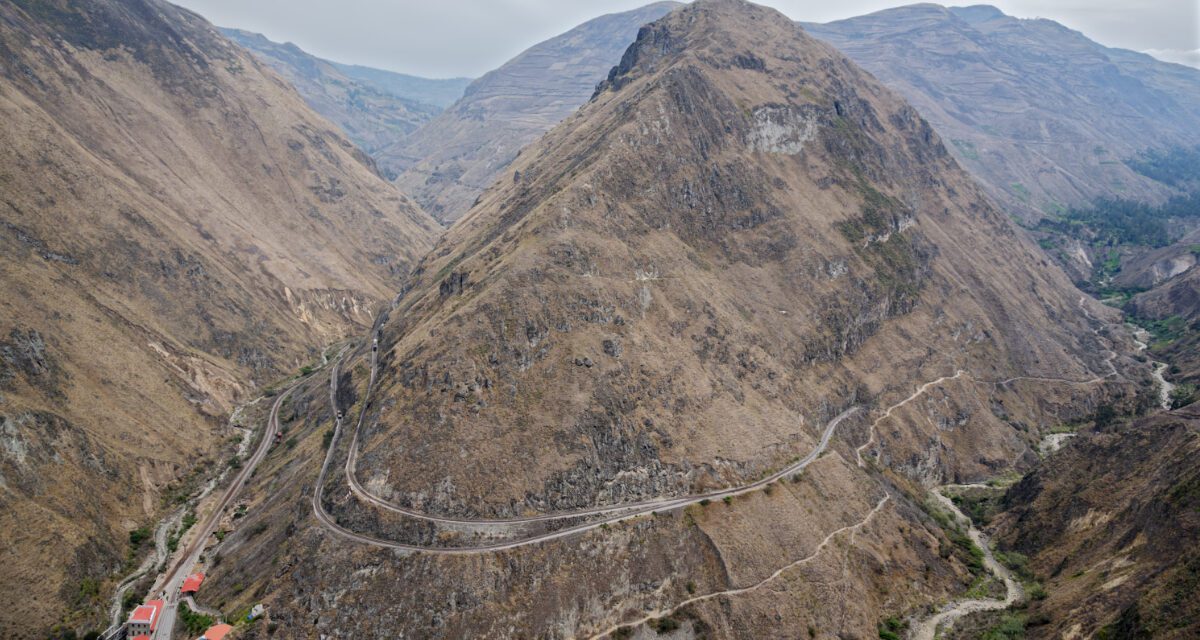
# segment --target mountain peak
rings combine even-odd
[[[777,465],[820,435],[808,427],[829,421],[858,397],[871,397],[892,383],[905,390],[970,364],[984,380],[1047,365],[1082,374],[1080,360],[1057,345],[1073,345],[1072,329],[1049,318],[1070,316],[1076,302],[1065,279],[1037,271],[1033,249],[981,195],[916,111],[832,49],[772,10],[738,0],[701,0],[646,26],[593,99],[528,148],[424,260],[381,328],[380,413],[372,416],[359,470],[365,478],[379,478],[388,493],[430,511],[504,515],[535,510],[568,510],[668,493],[683,494],[753,476]],[[1012,456],[1001,431],[977,433],[989,456]],[[461,442],[471,442],[480,475],[454,464]],[[915,335],[955,347],[931,361]],[[887,379],[868,372],[888,361]],[[518,466],[508,452],[530,452]],[[429,447],[395,447],[400,438]],[[980,341],[957,342],[966,329]],[[966,469],[979,457],[952,462]],[[430,485],[454,488],[435,495]]]
[[[762,71],[766,69],[764,61],[754,51],[771,47],[772,43],[789,42],[803,32],[791,20],[776,10],[742,0],[698,0],[640,28],[636,41],[626,51],[619,64],[612,68],[606,80],[597,87],[597,94],[607,89],[617,89],[636,77],[670,63],[686,52],[713,66],[734,66]]]

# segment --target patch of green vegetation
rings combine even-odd
[[[1131,159],[1125,161],[1132,170],[1152,179],[1174,187],[1181,188],[1200,186],[1200,147],[1188,147],[1177,146],[1166,149],[1148,150]]]
[[[1177,409],[1189,405],[1196,401],[1197,397],[1197,386],[1192,383],[1181,383],[1172,389],[1169,395],[1172,409]]]
[[[723,501],[727,506],[732,504],[733,500],[733,497],[728,495],[723,497]]]
[[[973,542],[967,534],[957,529],[946,529],[947,536],[950,540],[965,556],[964,561],[970,571],[974,574],[980,574],[985,570],[984,561],[985,554],[981,548]]]
[[[1002,495],[993,495],[977,490],[966,494],[952,495],[951,499],[958,508],[969,518],[978,525],[984,526],[990,523],[991,519],[1000,509],[999,501]]]
[[[133,547],[139,547],[143,542],[151,537],[152,533],[148,527],[142,526],[129,532],[129,544]]]
[[[202,633],[216,622],[213,617],[192,611],[185,602],[180,602],[178,610],[178,618],[189,636],[196,636]]]
[[[89,577],[85,577],[80,582],[77,595],[76,606],[84,606],[99,597],[101,583],[99,580]]]
[[[986,484],[991,487],[1005,489],[1017,483],[1023,478],[1023,474],[1014,470],[1009,470],[1000,475],[994,477],[987,480]]]
[[[1017,183],[1013,182],[1010,186],[1011,191],[1023,202],[1028,203],[1031,198],[1031,192],[1021,183]]]
[[[1200,217],[1200,196],[1194,194],[1175,197],[1158,206],[1127,199],[1101,199],[1088,208],[1074,208],[1066,209],[1054,217],[1041,219],[1035,227],[1038,231],[1059,233],[1066,236],[1084,239],[1093,247],[1115,247],[1121,245],[1132,245],[1154,247],[1163,247],[1176,240],[1181,231],[1170,222],[1175,219],[1190,219]]]
[[[122,599],[122,617],[124,617],[140,603],[140,598],[138,593],[132,588],[130,588],[125,593]]]
[[[328,449],[332,442],[334,435],[334,429],[330,428],[323,434],[322,447],[324,449]]]
[[[1152,337],[1150,349],[1155,351],[1165,349],[1175,342],[1186,336],[1188,329],[1188,324],[1185,319],[1177,315],[1173,315],[1162,319],[1154,319],[1134,318],[1135,322],[1150,333]]]
[[[963,157],[972,160],[979,160],[979,155],[974,143],[968,140],[956,139],[952,139],[952,143],[959,151]]]
[[[965,592],[964,597],[971,599],[984,599],[990,597],[993,588],[997,583],[990,575],[980,575],[975,578],[970,586]]]
[[[655,630],[657,634],[662,635],[679,629],[680,623],[672,617],[668,616],[652,620],[648,625]]]
[[[1099,276],[1102,278],[1110,277],[1121,271],[1121,259],[1120,252],[1114,248],[1110,248],[1105,258],[1099,266]]]
[[[1016,613],[1005,613],[1002,617],[999,622],[986,630],[979,636],[979,640],[1021,640],[1025,638],[1026,618],[1024,615]]]
[[[307,376],[311,374],[314,370],[313,366],[309,365],[301,366],[300,373],[301,376]]]
[[[169,551],[173,553],[177,549],[179,541],[186,532],[194,525],[197,520],[194,511],[190,510],[182,517],[180,526],[172,531],[167,540],[167,547]]]
[[[893,616],[887,618],[880,623],[878,627],[878,635],[881,640],[899,640],[908,626],[907,621],[903,621]],[[810,626],[810,637],[814,636],[812,635]]]
[[[704,507],[710,504],[711,500],[707,498],[704,498],[699,501],[700,506]]]

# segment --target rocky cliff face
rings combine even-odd
[[[1012,488],[1003,499],[1007,509],[996,518],[1000,543],[1029,556],[1032,569],[1045,581],[1046,599],[1034,603],[1030,615],[1040,623],[1030,628],[1032,638],[1087,637],[1110,638],[1194,638],[1200,630],[1200,600],[1195,595],[1200,582],[1200,551],[1195,544],[1200,528],[1200,415],[1194,406],[1077,437],[1074,442]]]
[[[334,408],[323,384],[299,395],[308,408],[293,421],[298,453],[278,458],[252,489],[253,514],[219,551],[211,598],[229,609],[265,597],[274,621],[298,634],[541,637],[647,634],[677,625],[682,637],[868,637],[885,615],[912,613],[959,590],[972,578],[920,506],[922,484],[979,479],[1028,464],[1043,427],[1135,393],[1121,348],[1130,343],[1016,232],[912,108],[838,53],[774,11],[736,0],[700,0],[646,26],[586,105],[527,150],[424,260],[380,327],[379,370],[367,399],[369,349],[343,365],[337,410],[364,412],[362,426],[335,439],[317,522],[309,502]],[[460,519],[519,517],[696,494],[752,482],[819,450],[801,477],[719,503],[665,511],[536,544],[492,553],[399,555],[378,540],[442,550],[469,548],[490,532],[398,516],[366,500],[344,474],[352,440],[359,441],[353,474],[369,494],[401,508]],[[346,530],[377,541],[349,541]]]
[[[1048,19],[1027,20],[1010,17],[991,6],[951,8],[921,3],[822,25],[805,24],[812,34],[831,43],[892,88],[904,95],[937,130],[957,160],[977,177],[1006,210],[1034,219],[1060,211],[1064,206],[1085,205],[1103,196],[1159,201],[1173,190],[1132,170],[1124,163],[1145,148],[1198,144],[1200,132],[1200,70],[1158,61],[1146,55],[1102,46]]]
[[[110,578],[125,560],[129,530],[152,519],[191,471],[225,464],[228,453],[217,446],[235,435],[224,422],[230,409],[265,383],[317,357],[323,346],[370,323],[374,302],[391,296],[408,268],[430,245],[437,225],[377,174],[370,160],[306,106],[287,85],[193,14],[156,0],[78,2],[36,0],[0,4],[0,275],[0,418],[4,430],[0,456],[0,528],[6,554],[0,576],[0,636],[40,637],[71,608],[92,613]]]
[[[395,177],[396,169],[378,155],[380,151],[393,145],[430,120],[460,95],[469,81],[465,79],[431,80],[349,65],[341,65],[310,55],[292,43],[281,44],[273,42],[261,35],[236,29],[222,29],[222,33],[251,52],[287,80],[313,110],[340,126],[350,140],[380,162],[380,168],[390,179]],[[446,95],[456,93],[446,102]],[[438,100],[437,105],[424,100]]]
[[[640,26],[660,17],[678,4],[659,1],[636,10],[601,16],[533,47],[472,83],[460,100],[414,134],[376,154],[382,164],[402,170],[396,183],[443,223],[456,220],[468,210],[480,193],[502,175],[509,175],[508,168],[521,149],[531,143],[584,103],[636,34]]]

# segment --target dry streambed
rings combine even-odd
[[[958,524],[966,526],[969,538],[983,551],[985,567],[1005,585],[1005,597],[1001,599],[964,599],[947,604],[938,612],[914,626],[909,636],[911,640],[935,640],[939,628],[949,628],[960,618],[974,612],[1000,610],[1005,609],[1023,600],[1025,596],[1022,586],[1009,569],[996,560],[990,546],[990,541],[956,505],[943,493],[946,489],[977,487],[985,485],[944,485],[933,490],[933,494],[937,501],[947,509]]]

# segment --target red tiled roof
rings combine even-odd
[[[150,637],[146,635],[142,634],[142,635],[135,636],[130,640],[150,640]]]
[[[163,600],[149,600],[144,604],[136,607],[130,615],[129,622],[149,623],[152,630],[155,629],[158,621],[159,614],[163,606]]]
[[[197,573],[187,577],[183,583],[181,590],[182,593],[196,593],[206,577],[203,573]]]
[[[203,634],[202,639],[205,640],[221,640],[234,628],[228,624],[218,624],[211,627]]]

